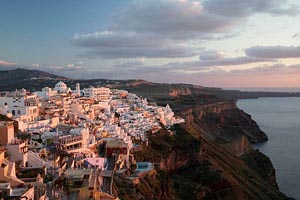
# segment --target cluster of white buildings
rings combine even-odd
[[[136,95],[123,90],[111,89],[103,87],[97,88],[92,87],[81,90],[77,82],[75,90],[71,90],[64,82],[58,82],[54,88],[45,87],[40,91],[33,93],[24,90],[0,93],[0,114],[5,115],[18,122],[19,131],[24,135],[30,135],[32,139],[16,139],[12,122],[0,122],[0,145],[4,147],[9,155],[9,159],[4,157],[0,162],[13,166],[17,163],[21,167],[27,169],[41,168],[48,174],[66,174],[69,181],[76,185],[88,181],[90,193],[89,198],[95,198],[104,193],[110,193],[107,186],[107,179],[111,179],[113,175],[110,162],[112,157],[117,161],[119,170],[130,168],[131,156],[130,151],[134,146],[135,141],[148,143],[147,133],[154,133],[160,129],[162,125],[169,127],[174,124],[185,122],[180,118],[175,118],[172,110],[168,104],[164,107],[150,105],[147,100]],[[13,184],[5,178],[9,174],[4,175],[0,173],[0,191],[2,181]],[[71,157],[61,157],[62,152],[69,154]],[[13,180],[18,178],[12,172]],[[26,192],[37,188],[27,188]],[[37,186],[41,186],[41,178]],[[25,184],[21,181],[19,185]]]
[[[8,117],[12,117],[18,121],[24,121],[31,122],[37,120],[37,119],[39,115],[39,99],[36,94],[32,94],[23,89],[19,91],[17,90],[13,92],[5,92],[0,93],[0,114],[7,115]]]

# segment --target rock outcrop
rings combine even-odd
[[[187,96],[192,94],[192,92],[189,88],[185,87],[177,87],[179,88],[175,88],[168,94],[173,97],[182,96]]]
[[[223,143],[230,142],[242,136],[247,136],[251,143],[259,143],[267,141],[268,139],[265,133],[262,131],[260,129],[255,121],[250,118],[252,117],[241,110],[237,108],[236,103],[231,101],[224,101],[219,102],[205,105],[193,105],[184,108],[178,112],[179,115],[186,119],[187,124],[193,126],[193,124],[197,125],[198,129],[203,134],[209,139],[218,140],[219,143]]]

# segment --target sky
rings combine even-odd
[[[155,82],[178,83],[189,83],[207,86],[224,87],[300,87],[300,29],[298,25],[300,20],[300,2],[295,0],[179,0],[113,0],[109,1],[89,0],[84,1],[80,0],[29,0],[25,1],[13,0],[0,0],[0,70],[19,68],[37,69],[72,78],[144,79]]]

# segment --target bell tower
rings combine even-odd
[[[76,83],[76,93],[79,97],[80,95],[80,84],[78,83]]]

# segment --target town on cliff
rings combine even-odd
[[[118,196],[114,195],[112,185],[115,175],[118,174],[133,182],[140,176],[151,172],[154,168],[154,163],[136,161],[132,152],[144,145],[148,145],[148,134],[154,134],[162,128],[167,130],[170,134],[174,134],[173,124],[184,123],[184,119],[175,116],[169,105],[163,106],[157,106],[154,102],[149,103],[146,98],[140,97],[125,90],[113,89],[106,87],[93,87],[81,89],[79,82],[73,90],[61,81],[56,84],[54,88],[44,87],[41,91],[31,92],[25,89],[0,93],[0,114],[7,120],[0,121],[0,198],[7,199],[118,199]]]

